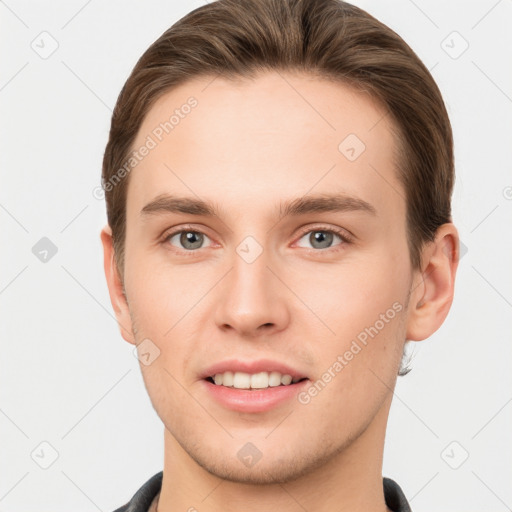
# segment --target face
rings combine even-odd
[[[406,238],[405,192],[397,179],[394,159],[395,141],[389,118],[371,98],[346,86],[301,75],[266,73],[251,81],[232,82],[219,78],[190,81],[165,95],[151,108],[132,148],[151,147],[129,174],[124,276],[129,326],[123,337],[142,348],[141,371],[154,407],[165,426],[167,441],[213,474],[233,481],[258,483],[289,481],[337,457],[360,439],[373,423],[386,417],[407,332],[409,295],[413,280]],[[298,383],[275,385],[287,373]],[[236,386],[254,385],[255,389],[230,388],[230,369]],[[215,376],[227,385],[216,385],[205,377]]]

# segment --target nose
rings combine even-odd
[[[276,276],[276,265],[272,265],[272,271],[269,267],[270,259],[265,249],[255,261],[249,262],[238,254],[234,255],[232,268],[223,280],[215,313],[215,321],[219,328],[225,331],[231,330],[244,337],[255,338],[262,335],[267,336],[272,333],[281,331],[287,326],[290,316],[286,301],[291,299],[286,294],[287,290],[280,280]]]

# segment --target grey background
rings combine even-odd
[[[99,233],[106,221],[104,201],[94,197],[93,191],[100,183],[101,161],[115,99],[137,58],[169,25],[203,2],[132,2],[88,0],[43,2],[7,0],[0,2],[1,37],[0,84],[1,133],[0,250],[0,430],[0,510],[109,511],[122,504],[163,465],[163,428],[148,399],[131,346],[122,340],[112,313],[103,271]],[[430,68],[445,98],[454,129],[457,179],[453,200],[454,220],[467,251],[459,265],[454,304],[445,324],[428,340],[417,344],[411,374],[399,380],[389,422],[383,473],[399,482],[415,511],[504,511],[512,508],[512,375],[511,369],[512,256],[512,175],[510,171],[512,100],[512,1],[359,0],[355,2],[399,33]]]

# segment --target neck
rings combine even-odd
[[[318,512],[351,512],[363,510],[367,512],[389,512],[384,500],[382,476],[382,464],[384,439],[390,400],[381,409],[364,432],[322,465],[293,481],[266,485],[232,482],[218,477],[198,465],[181,446],[166,428],[164,435],[165,453],[163,479],[158,504],[158,512],[233,512],[241,510],[248,512],[276,509],[282,512],[292,512],[300,509]]]

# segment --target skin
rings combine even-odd
[[[404,190],[395,174],[393,125],[383,109],[367,95],[340,84],[291,73],[264,72],[255,79],[235,82],[213,77],[192,80],[161,97],[146,116],[133,147],[140,147],[154,128],[193,95],[199,103],[129,174],[124,286],[114,261],[110,226],[102,229],[105,271],[111,300],[124,340],[136,345],[148,338],[161,350],[158,358],[140,368],[152,403],[164,425],[165,454],[163,483],[158,505],[158,511],[258,511],[274,509],[285,511],[386,511],[382,487],[382,459],[386,424],[405,340],[423,341],[439,328],[451,307],[458,256],[458,233],[452,222],[439,227],[435,241],[424,246],[421,269],[413,271],[407,249]],[[285,362],[317,382],[364,328],[373,325],[396,302],[403,307],[307,405],[293,399],[265,413],[238,413],[220,406],[207,395],[199,374],[212,363],[235,357],[245,360],[268,358]],[[364,211],[318,212],[280,218],[279,203],[314,195],[335,193],[360,198],[374,206],[375,215]],[[143,216],[141,209],[164,192],[214,202],[220,214],[212,217],[170,212]],[[367,146],[355,161],[349,161],[338,149],[339,144],[352,132]],[[180,244],[180,236],[164,238],[171,228],[204,232],[203,245],[195,249]],[[264,250],[254,262],[248,264],[235,249],[250,234]],[[255,445],[263,456],[252,468],[242,464],[236,454],[248,441]],[[353,234],[350,244],[335,235],[321,248],[312,235],[334,229]]]

